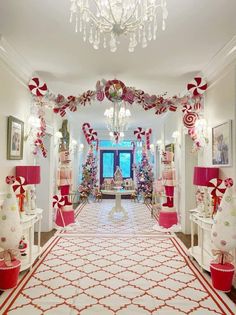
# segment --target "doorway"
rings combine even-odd
[[[100,153],[100,185],[102,184],[105,178],[113,178],[117,166],[121,168],[123,179],[129,178],[133,178],[133,159],[134,159],[132,150],[101,150]]]

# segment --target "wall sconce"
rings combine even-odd
[[[40,127],[40,119],[38,117],[31,115],[28,120],[28,131],[24,136],[24,141],[27,141],[30,136],[34,137]]]
[[[83,152],[84,146],[84,144],[82,143],[80,143],[79,148],[80,153],[82,150]]]
[[[152,144],[154,143],[150,144],[150,150],[152,154],[154,154],[155,148],[154,144]]]

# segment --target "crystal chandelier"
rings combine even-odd
[[[144,49],[147,45],[148,41],[155,40],[158,28],[157,14],[159,9],[161,9],[162,15],[162,30],[165,30],[165,24],[168,14],[166,4],[166,0],[89,0],[71,0],[71,5],[70,10],[71,14],[70,19],[70,23],[75,17],[75,31],[78,32],[78,29],[83,35],[84,42],[88,39],[95,49],[98,49],[101,44],[105,49],[109,44],[111,52],[115,52],[119,43],[119,36],[125,34],[129,39],[129,52],[133,52],[138,43],[140,43]]]
[[[115,132],[122,133],[126,130],[128,121],[131,116],[130,110],[125,108],[127,107],[126,106],[122,104],[116,103],[114,103],[113,106],[108,109],[105,110],[104,115],[106,118],[107,127],[109,131],[113,133]]]

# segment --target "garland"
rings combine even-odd
[[[39,78],[33,78],[29,84],[29,88],[36,101],[43,99],[49,104],[54,104],[50,106],[57,115],[58,113],[61,117],[65,116],[67,111],[76,112],[79,107],[88,105],[96,99],[97,101],[102,102],[106,98],[112,102],[116,102],[125,101],[131,105],[135,103],[141,106],[145,111],[154,109],[156,115],[160,115],[168,111],[175,112],[179,108],[183,110],[183,123],[186,128],[190,130],[189,134],[194,132],[196,122],[199,117],[200,113],[203,109],[203,99],[202,95],[207,88],[207,85],[201,77],[197,77],[187,85],[188,94],[182,97],[177,96],[167,97],[167,93],[160,95],[150,95],[144,91],[133,87],[127,87],[122,81],[116,80],[105,80],[97,81],[95,90],[88,90],[77,96],[71,96],[66,97],[60,94],[56,95],[48,91],[46,83],[40,81]],[[199,137],[195,135],[193,141],[196,143],[195,148],[197,150],[203,145],[195,140]],[[41,141],[43,136],[40,136]]]

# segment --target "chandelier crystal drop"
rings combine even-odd
[[[127,107],[124,104],[114,103],[113,107],[109,107],[111,108],[105,110],[104,115],[106,119],[106,121],[107,127],[110,132],[115,133],[113,132],[123,133],[127,128],[128,121],[131,116],[130,110],[125,108]]]
[[[100,46],[106,47],[109,46],[111,52],[115,52],[119,43],[119,35],[126,35],[129,40],[128,52],[133,52],[136,46],[140,43],[144,49],[147,45],[148,41],[155,40],[158,29],[158,12],[160,8],[162,15],[162,30],[165,30],[165,26],[168,13],[166,0],[89,0],[71,0],[70,14],[70,22],[75,21],[75,30],[76,32],[80,31],[83,35],[83,40],[86,41],[93,45],[94,49],[99,49]]]

